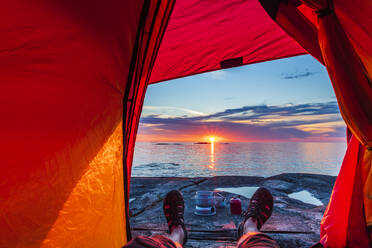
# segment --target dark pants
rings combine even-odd
[[[160,235],[150,237],[142,236],[138,236],[132,240],[126,245],[123,247],[128,248],[179,248],[183,247],[179,244],[174,242],[168,238]],[[242,236],[238,242],[237,248],[252,248],[250,247],[259,248],[279,248],[278,244],[272,239],[268,236],[262,233],[248,233]]]

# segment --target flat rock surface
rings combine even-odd
[[[274,197],[274,210],[272,216],[265,224],[261,230],[276,240],[281,247],[309,247],[319,241],[320,222],[329,199],[336,177],[330,176],[310,174],[291,174],[287,173],[267,178],[259,177],[235,176],[223,176],[207,178],[180,178],[168,177],[156,178],[148,177],[144,178],[136,177],[131,179],[130,211],[131,219],[132,236],[143,235],[162,234],[167,228],[162,209],[163,200],[167,192],[174,189],[181,190],[185,200],[185,218],[186,226],[189,231],[189,241],[185,247],[233,247],[236,243],[236,230],[241,220],[241,216],[231,215],[228,207],[218,208],[215,216],[198,216],[194,214],[195,204],[194,198],[196,191],[205,190],[213,190],[220,188],[258,187],[263,186],[269,189]],[[297,199],[290,198],[288,194],[307,191],[314,197],[321,201],[322,205],[317,206]],[[228,200],[237,194],[221,191],[219,192]],[[241,196],[243,210],[247,208],[249,198]]]

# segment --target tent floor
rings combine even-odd
[[[254,187],[264,186],[271,190],[274,197],[274,208],[273,215],[263,227],[262,230],[278,242],[281,247],[309,247],[319,241],[319,226],[325,207],[329,200],[330,195],[336,177],[310,174],[282,174],[269,178],[257,177],[225,176],[206,178],[132,178],[131,183],[130,209],[131,219],[132,236],[143,235],[162,234],[167,229],[162,210],[162,200],[166,193],[173,189],[178,189],[184,194],[186,208],[185,215],[186,226],[189,231],[189,240],[186,247],[233,247],[236,243],[236,229],[241,220],[240,216],[231,215],[228,208],[218,208],[216,215],[208,217],[197,216],[193,213],[195,206],[194,194],[197,190],[214,190],[215,188]],[[317,206],[287,197],[291,193],[303,191],[307,191],[322,202],[324,206]],[[243,209],[246,209],[249,199],[241,196]],[[235,194],[222,192],[228,200]]]

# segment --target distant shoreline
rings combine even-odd
[[[156,143],[150,142],[141,142],[144,143],[153,143],[155,145],[176,145],[193,144],[211,144],[211,142],[194,142],[192,143],[193,142],[186,143],[188,142],[184,143],[176,143],[160,142]],[[213,144],[231,144],[228,142],[213,142]],[[248,142],[243,142],[246,143]]]
[[[148,176],[150,177],[144,176],[133,176],[130,178],[139,178],[137,179],[146,178],[150,179],[152,178],[157,179],[162,178],[167,179],[165,178],[174,179],[181,179],[179,180],[186,179],[199,179],[208,178],[206,179],[215,178],[229,178],[233,177],[244,178],[253,178],[266,179],[270,179],[278,177],[286,177],[297,176],[295,177],[302,176],[316,176],[314,177],[323,176],[328,177],[337,178],[337,176],[334,176],[325,174],[305,173],[281,173],[276,175],[264,177],[265,176],[249,176],[231,175],[211,176],[190,177],[168,176],[164,176],[159,177],[155,176]]]
[[[346,138],[345,141],[239,141],[219,142],[213,142],[216,144],[223,144],[230,143],[228,144],[241,143],[323,143],[328,144],[326,143],[337,144],[346,144]],[[136,143],[151,143],[155,145],[158,144],[167,144],[171,145],[178,144],[190,144],[205,143],[209,143],[210,145],[210,142],[200,142],[188,141],[182,142],[184,141],[173,142],[169,141],[169,142],[146,141],[136,141]]]

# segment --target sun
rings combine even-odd
[[[213,142],[217,139],[214,137],[209,137],[210,142],[214,143]]]

